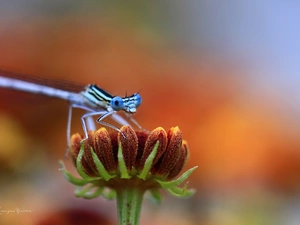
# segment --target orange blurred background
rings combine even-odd
[[[193,224],[280,224],[293,224],[300,207],[300,152],[299,125],[294,116],[285,113],[282,99],[258,93],[252,94],[247,89],[252,72],[251,62],[230,56],[226,59],[217,57],[209,48],[191,49],[167,28],[171,20],[165,21],[158,19],[171,18],[174,12],[163,10],[154,4],[148,3],[144,6],[137,4],[106,4],[94,3],[88,6],[81,3],[53,3],[47,1],[37,6],[32,4],[3,5],[0,18],[0,69],[45,78],[68,81],[83,85],[94,82],[117,96],[140,91],[144,101],[134,117],[144,128],[151,130],[159,126],[168,129],[173,126],[179,126],[190,146],[191,157],[186,169],[197,164],[199,168],[191,175],[189,186],[197,189],[196,195],[189,199],[175,199],[167,195],[161,206],[157,207],[145,202],[142,210],[141,224]],[[0,89],[0,210],[25,209],[33,211],[25,213],[0,213],[0,224],[72,224],[74,214],[88,217],[98,215],[99,224],[116,224],[117,218],[115,203],[102,199],[88,200],[76,199],[73,194],[73,186],[65,181],[59,169],[58,159],[63,159],[66,143],[66,128],[68,104],[63,101]],[[73,117],[72,132],[81,132],[79,119],[80,111]],[[54,215],[61,219],[50,222]],[[69,170],[73,166],[66,161]]]

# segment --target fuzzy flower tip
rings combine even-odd
[[[191,196],[195,191],[187,188],[187,182],[183,187],[179,187],[191,174],[197,167],[191,168],[176,179],[187,161],[189,154],[189,149],[186,141],[182,139],[182,131],[177,127],[171,128],[167,133],[163,128],[159,127],[149,133],[144,131],[134,131],[130,126],[123,126],[120,132],[114,132],[110,133],[104,128],[94,131],[89,132],[88,138],[84,141],[82,136],[78,134],[74,134],[71,138],[71,143],[70,154],[76,168],[81,178],[77,178],[70,174],[65,168],[62,162],[62,170],[65,177],[68,181],[76,186],[75,196],[90,199],[101,195],[106,198],[113,199],[124,189],[128,189],[132,188],[141,192],[150,191],[150,199],[159,202],[161,198],[158,192],[159,189],[165,189],[173,195],[185,197]]]

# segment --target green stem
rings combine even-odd
[[[141,208],[144,192],[145,191],[138,187],[124,187],[117,190],[117,205],[119,221],[119,225],[137,225],[139,224],[139,220]]]

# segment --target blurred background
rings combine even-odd
[[[191,157],[186,169],[198,164],[199,168],[191,175],[189,186],[197,189],[196,195],[189,199],[176,199],[166,194],[162,205],[155,206],[145,201],[142,209],[141,224],[199,224],[212,225],[259,224],[297,225],[300,220],[300,120],[299,62],[300,54],[299,10],[300,2],[275,0],[233,1],[190,0],[186,1],[99,1],[47,0],[41,1],[30,0],[26,1],[0,1],[0,69],[43,79],[58,80],[83,85],[95,83],[115,95],[125,95],[140,91],[144,101],[134,117],[144,128],[151,130],[159,126],[168,129],[173,126],[179,126],[190,147]],[[65,180],[59,170],[58,160],[63,159],[66,146],[66,130],[68,102],[9,90],[0,89],[0,224],[44,225],[49,224],[117,224],[116,202],[102,199],[86,200],[74,197],[74,187]],[[72,125],[72,132],[81,132],[80,111],[75,113]],[[25,210],[25,212],[6,214],[6,210]],[[65,160],[68,169],[75,173],[69,161]]]

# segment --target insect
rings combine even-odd
[[[72,113],[73,108],[78,108],[86,111],[81,117],[81,122],[85,137],[86,140],[88,136],[88,130],[87,121],[94,116],[98,116],[97,123],[111,128],[121,132],[119,128],[102,120],[110,115],[113,120],[122,125],[129,125],[128,121],[115,112],[124,111],[127,118],[139,128],[141,129],[141,127],[130,115],[136,112],[137,107],[141,106],[142,98],[138,93],[134,93],[133,95],[124,97],[114,96],[94,84],[90,84],[85,87],[84,90],[78,93],[67,91],[43,85],[20,80],[18,79],[5,77],[0,75],[0,87],[12,89],[21,91],[53,97],[66,100],[70,102],[68,113],[67,127],[66,131],[67,137],[67,148],[66,155],[68,154],[68,150],[70,146],[70,137]],[[94,123],[88,127],[93,127]]]

